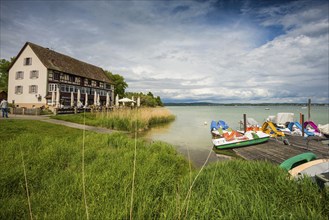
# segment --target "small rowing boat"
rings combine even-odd
[[[295,156],[288,159],[284,161],[280,164],[280,167],[285,170],[288,171],[291,176],[291,179],[295,179],[298,180],[305,177],[310,177],[312,181],[316,183],[320,188],[329,187],[329,158],[325,159],[317,159],[317,156],[313,153],[307,152]]]

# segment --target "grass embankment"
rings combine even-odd
[[[0,128],[0,179],[0,219],[22,219],[30,216],[25,184],[23,162],[25,167],[32,214],[35,219],[86,219],[82,182],[82,153],[84,148],[84,166],[87,204],[89,217],[93,219],[128,219],[130,215],[135,141],[119,133],[109,135],[86,132],[83,139],[83,131],[43,122],[17,120],[2,120]],[[204,169],[195,181],[190,194],[188,193],[191,185],[199,170],[190,171],[188,162],[170,146],[162,142],[148,143],[137,139],[137,151],[132,214],[133,219],[287,219],[328,219],[329,196],[324,192],[319,192],[317,187],[309,181],[294,182],[287,178],[287,174],[276,166],[263,162],[252,162],[237,160],[212,164]]]
[[[150,127],[164,123],[167,123],[175,120],[175,116],[166,108],[147,108],[133,109],[127,108],[125,109],[117,109],[113,111],[105,112],[87,113],[83,113],[72,115],[61,115],[51,116],[52,118],[83,124],[84,120],[87,125],[110,128],[111,129],[134,132],[136,125],[136,120],[138,129],[142,131],[150,128]]]

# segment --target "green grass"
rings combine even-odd
[[[277,166],[264,162],[255,162],[236,160],[211,164],[204,169],[196,180],[189,198],[187,195],[191,182],[188,162],[170,145],[160,142],[148,143],[138,138],[137,144],[135,184],[132,214],[134,219],[327,219],[329,203],[327,191],[321,191],[307,179],[297,183],[288,179],[286,173]],[[0,219],[24,219],[30,217],[26,193],[22,158],[23,154],[27,177],[33,219],[86,219],[83,195],[82,180],[82,161],[83,131],[38,121],[18,120],[2,120],[0,126]],[[91,219],[130,219],[130,209],[132,185],[134,151],[135,141],[123,134],[99,134],[85,131],[85,177],[88,212]],[[196,177],[198,170],[192,169],[192,180]]]

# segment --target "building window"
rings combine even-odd
[[[92,94],[91,93],[90,89],[91,90],[90,88],[86,88],[85,92],[88,94]]]
[[[69,92],[74,92],[75,88],[74,86],[69,86]]]
[[[24,58],[24,65],[32,65],[32,58],[30,57],[26,58]]]
[[[23,92],[23,86],[15,86],[15,94],[22,94]]]
[[[66,92],[65,89],[66,89],[66,85],[65,84],[61,84],[61,92]]]
[[[53,71],[52,70],[48,70],[48,78],[49,80],[53,80]]]
[[[71,82],[75,82],[75,77],[71,75],[69,77],[69,81]]]
[[[39,71],[37,70],[32,70],[30,73],[30,78],[33,79],[37,79],[39,75]]]
[[[37,93],[38,91],[38,86],[36,85],[30,85],[29,88],[29,93]]]
[[[69,75],[65,74],[61,74],[61,81],[65,81],[65,82],[69,81]]]
[[[53,79],[54,80],[55,80],[59,81],[60,79],[60,73],[56,72],[54,72]]]
[[[79,89],[81,94],[81,87],[77,86],[75,86],[75,88],[74,92],[77,93],[78,91]]]
[[[58,85],[56,84],[50,83],[48,86],[48,91],[50,92],[54,92],[52,91],[56,92]]]
[[[23,79],[24,77],[24,72],[23,71],[19,71],[17,72],[16,73],[16,79]]]

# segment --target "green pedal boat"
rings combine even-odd
[[[211,131],[212,135],[212,141],[214,145],[214,148],[219,149],[224,149],[235,148],[253,145],[263,143],[269,140],[270,136],[267,134],[261,131],[248,131],[244,133],[242,133],[235,131],[227,131],[213,130]]]

